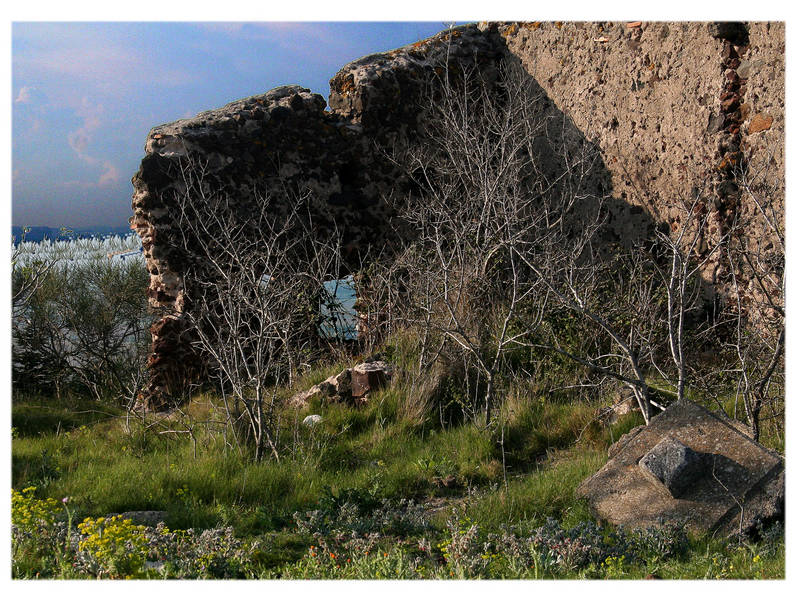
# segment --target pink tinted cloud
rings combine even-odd
[[[80,158],[90,164],[94,164],[98,161],[87,154],[89,146],[94,137],[94,132],[102,126],[101,116],[104,110],[102,104],[92,104],[88,97],[83,96],[80,104],[75,110],[77,115],[83,119],[83,124],[77,129],[68,134],[67,139],[70,146],[77,154]]]
[[[25,86],[21,87],[17,96],[14,103],[18,103],[23,104],[30,103],[32,99],[32,93],[35,88],[36,87]]]
[[[85,181],[75,180],[65,181],[61,183],[62,187],[69,188],[77,188],[82,190],[113,187],[121,181],[121,175],[119,170],[115,165],[108,161],[94,161],[102,167],[103,171],[96,181]]]
[[[47,37],[48,42],[15,54],[13,58],[15,70],[31,75],[46,77],[54,77],[83,82],[84,89],[87,84],[96,91],[120,94],[126,93],[131,89],[158,80],[158,85],[174,87],[196,82],[197,76],[184,70],[166,66],[156,55],[150,55],[99,29],[92,34],[87,34],[85,28],[76,28],[67,23],[38,24],[32,31],[21,30],[17,35],[24,39],[27,35],[33,39]]]
[[[77,115],[83,119],[83,124],[77,129],[68,134],[67,139],[69,145],[80,159],[88,165],[94,168],[101,167],[102,171],[95,182],[72,181],[64,182],[66,187],[79,187],[84,189],[108,187],[120,183],[121,175],[119,169],[110,161],[97,158],[88,153],[97,131],[101,129],[103,125],[104,108],[102,104],[94,103],[87,97],[83,97],[79,107],[75,110]]]
[[[115,185],[119,183],[121,179],[121,175],[118,167],[107,161],[102,164],[104,170],[97,182],[98,187],[107,187]]]

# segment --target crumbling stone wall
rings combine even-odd
[[[151,379],[145,396],[150,406],[161,407],[180,397],[184,384],[199,370],[184,319],[188,300],[182,278],[191,257],[182,248],[179,214],[171,201],[172,192],[181,190],[181,167],[202,165],[206,176],[222,191],[228,192],[246,217],[255,191],[275,193],[293,199],[284,189],[292,185],[313,191],[312,211],[323,229],[334,222],[342,229],[345,252],[371,243],[389,218],[380,202],[381,173],[364,161],[370,144],[355,126],[324,111],[325,99],[297,86],[286,86],[230,104],[218,110],[202,113],[193,118],[155,127],[148,136],[145,159],[133,181],[134,186],[132,226],[142,238],[147,267],[151,275],[148,293],[151,305],[164,316],[151,327],[153,346],[149,361]]]
[[[718,195],[707,245],[723,235],[740,208],[754,208],[744,203],[731,171],[742,155],[770,166],[783,204],[784,151],[784,29],[782,24],[632,23],[485,23],[456,28],[394,51],[364,57],[343,67],[332,79],[328,111],[323,98],[297,86],[285,86],[188,119],[156,127],[149,133],[141,166],[134,178],[132,227],[142,238],[150,277],[149,303],[163,315],[152,327],[153,347],[149,362],[151,378],[141,402],[154,408],[176,402],[187,379],[197,368],[183,318],[186,299],[182,277],[189,259],[178,247],[175,216],[167,196],[180,184],[179,167],[187,158],[203,160],[219,187],[228,188],[244,209],[254,184],[278,189],[287,183],[310,188],[320,229],[334,224],[345,232],[343,250],[353,263],[367,248],[386,244],[393,213],[388,197],[403,189],[403,175],[380,155],[398,141],[413,141],[419,118],[420,83],[444,63],[475,65],[488,72],[505,57],[516,56],[545,92],[549,102],[548,115],[598,147],[604,164],[597,172],[597,188],[613,195],[611,227],[620,238],[645,228],[654,220],[674,225],[681,219],[677,201],[703,188]],[[722,252],[715,257],[704,274],[711,299],[726,289]],[[764,238],[761,224],[745,230],[751,242]]]
[[[736,178],[743,156],[749,161],[751,171],[769,165],[768,177],[775,182],[776,209],[783,211],[785,202],[784,127],[784,27],[782,23],[557,22],[484,24],[485,30],[496,28],[506,40],[510,52],[518,57],[561,112],[599,146],[611,176],[612,195],[628,203],[640,205],[660,222],[668,222],[676,231],[684,216],[677,204],[699,190],[715,195],[708,235],[701,249],[708,249],[727,233],[738,214],[749,222],[742,231],[750,242],[764,241],[765,228],[757,220],[754,203],[743,198]],[[705,271],[707,298],[725,298],[730,282],[724,249],[717,251]],[[739,278],[746,287],[753,278]]]
[[[134,186],[132,227],[142,238],[147,267],[150,273],[149,302],[162,317],[151,328],[153,344],[148,363],[151,378],[139,401],[144,407],[161,408],[181,400],[186,385],[200,370],[202,365],[193,352],[185,318],[191,300],[182,279],[188,265],[203,265],[183,249],[179,216],[170,197],[182,189],[182,166],[201,164],[217,191],[228,192],[245,216],[254,190],[292,197],[284,188],[294,187],[311,192],[311,212],[321,232],[334,226],[342,232],[343,255],[350,264],[357,264],[359,256],[373,246],[383,247],[393,218],[389,197],[402,188],[402,175],[382,156],[397,140],[412,135],[419,115],[421,84],[437,66],[462,61],[489,68],[505,56],[505,46],[497,34],[487,35],[471,25],[442,33],[417,44],[392,52],[365,57],[348,65],[331,81],[331,111],[327,111],[324,98],[298,86],[286,86],[150,130],[141,167],[132,180]],[[274,215],[281,216],[279,205]]]

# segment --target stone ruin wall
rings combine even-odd
[[[668,222],[675,231],[684,215],[677,206],[680,198],[688,199],[696,187],[715,195],[705,247],[713,246],[729,229],[737,213],[750,222],[744,230],[751,248],[766,238],[752,202],[743,196],[735,180],[736,165],[744,154],[754,171],[769,165],[767,175],[776,185],[775,200],[780,211],[785,209],[784,112],[785,33],[783,23],[691,23],[659,22],[625,23],[568,22],[564,23],[511,23],[497,26],[512,53],[518,57],[561,112],[598,145],[611,176],[612,195],[628,203],[640,205],[659,222]],[[705,270],[707,298],[716,296],[724,301],[728,284],[723,252],[718,252]],[[752,281],[743,270],[739,281],[747,285]]]
[[[132,228],[141,236],[151,281],[148,296],[160,319],[153,325],[150,382],[140,399],[146,407],[161,407],[180,400],[182,387],[196,367],[182,318],[185,296],[181,279],[188,258],[177,247],[175,219],[167,197],[179,184],[178,164],[188,156],[207,162],[215,178],[245,203],[254,183],[276,189],[288,182],[312,188],[317,222],[345,230],[345,254],[355,260],[365,248],[382,246],[393,213],[386,199],[398,186],[399,173],[379,155],[381,147],[390,148],[394,140],[412,137],[418,115],[419,81],[447,56],[451,60],[490,68],[509,55],[515,55],[548,96],[551,114],[561,117],[599,148],[614,199],[640,208],[618,208],[612,225],[620,236],[655,222],[677,223],[677,201],[700,186],[716,193],[708,244],[724,232],[739,208],[746,217],[753,211],[732,181],[730,165],[743,153],[755,163],[769,163],[784,206],[784,24],[756,23],[735,26],[701,23],[643,23],[633,26],[626,23],[484,23],[460,27],[394,51],[367,56],[345,66],[332,78],[328,111],[323,98],[297,86],[287,86],[151,130],[140,170],[134,177]],[[723,294],[725,285],[720,262],[714,260],[705,273],[709,293]],[[764,230],[758,225],[746,229],[749,241],[761,242]]]
[[[321,232],[335,225],[343,234],[343,256],[352,266],[369,247],[382,248],[392,222],[388,197],[398,188],[399,174],[381,155],[382,149],[390,150],[393,142],[414,132],[418,111],[420,85],[430,71],[448,56],[451,63],[464,61],[490,68],[505,56],[505,47],[499,35],[487,35],[472,26],[441,34],[394,52],[367,56],[345,67],[331,82],[331,109],[327,111],[324,98],[298,86],[286,86],[150,130],[141,167],[132,180],[134,186],[132,228],[141,236],[149,277],[148,300],[160,317],[151,328],[152,350],[148,360],[150,379],[138,402],[145,408],[162,408],[181,399],[186,386],[200,370],[201,363],[193,353],[185,316],[192,297],[185,292],[182,276],[187,266],[197,264],[181,248],[178,214],[169,196],[182,190],[181,168],[187,161],[205,165],[208,179],[231,194],[246,218],[254,189],[293,199],[283,188],[293,186],[311,191],[311,211]]]

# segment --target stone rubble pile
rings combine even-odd
[[[308,390],[298,393],[290,399],[289,403],[291,407],[301,408],[309,404],[313,399],[322,398],[332,403],[345,403],[357,405],[365,403],[371,395],[388,384],[393,376],[393,369],[389,364],[383,361],[363,362],[351,368],[345,369],[339,373],[331,376]]]

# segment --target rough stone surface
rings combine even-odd
[[[738,533],[740,523],[746,532],[759,521],[774,518],[782,512],[784,496],[783,479],[783,462],[778,454],[760,445],[738,429],[738,423],[732,423],[691,402],[683,401],[672,405],[653,419],[648,426],[640,427],[609,452],[610,459],[598,472],[585,480],[578,488],[577,494],[587,499],[592,512],[598,519],[629,527],[655,526],[664,521],[685,524],[691,531],[725,535]],[[677,440],[704,457],[707,469],[683,490],[679,498],[675,498],[647,478],[639,465],[639,460],[667,437]]]
[[[608,448],[607,454],[609,458],[614,457],[627,443],[631,439],[637,435],[641,430],[646,427],[643,425],[639,425],[630,430],[629,432],[623,435],[614,443]]]
[[[364,401],[370,392],[376,391],[384,386],[391,377],[391,371],[386,363],[379,361],[374,362],[362,363],[352,368],[351,373],[351,378],[352,398]]]
[[[597,143],[611,178],[611,194],[625,202],[640,205],[644,212],[676,229],[681,218],[680,201],[697,191],[719,191],[722,197],[714,202],[707,236],[701,251],[722,238],[740,216],[751,221],[742,232],[753,248],[760,237],[767,246],[770,232],[758,220],[751,198],[729,191],[743,157],[754,159],[774,184],[777,191],[769,193],[779,212],[784,209],[784,25],[780,23],[699,23],[643,22],[640,27],[630,28],[619,22],[542,23],[498,24],[498,30],[506,39],[510,52],[519,57],[559,110]],[[705,297],[729,304],[731,279],[724,250],[712,253],[703,271]],[[744,133],[751,117],[760,112],[775,114],[774,131],[760,132],[755,138]],[[637,225],[629,225],[623,216],[609,222],[623,237]],[[741,268],[737,270],[739,286],[748,286],[753,280]],[[736,73],[745,58],[750,63],[743,71],[747,79]],[[601,37],[609,40],[601,44],[595,40]]]
[[[675,498],[679,498],[681,494],[701,478],[706,468],[704,458],[696,452],[679,441],[669,436],[663,439],[638,462],[646,478],[658,488]]]
[[[152,327],[151,379],[141,401],[156,408],[177,401],[188,381],[203,368],[192,352],[184,318],[192,296],[185,293],[182,277],[193,258],[175,247],[176,214],[169,206],[169,192],[180,184],[176,166],[187,156],[200,156],[221,185],[232,190],[243,213],[247,212],[246,192],[255,184],[274,189],[294,184],[311,190],[317,224],[346,230],[343,252],[353,263],[370,246],[384,247],[394,220],[390,197],[405,189],[403,175],[381,156],[381,148],[391,148],[396,141],[413,141],[417,129],[423,80],[449,59],[447,67],[473,64],[489,75],[501,59],[518,58],[548,100],[544,113],[553,123],[550,136],[574,143],[586,141],[599,153],[598,166],[586,177],[587,189],[612,196],[607,231],[614,240],[629,241],[659,223],[676,229],[684,214],[679,204],[699,190],[717,192],[706,239],[697,247],[700,255],[728,232],[735,219],[754,221],[741,231],[746,244],[768,251],[775,246],[768,228],[755,222],[757,205],[737,187],[736,170],[745,158],[776,187],[770,194],[781,212],[784,204],[784,25],[780,23],[704,23],[642,22],[634,26],[614,22],[486,23],[455,28],[403,48],[362,58],[343,67],[332,79],[328,112],[323,98],[299,86],[284,86],[187,119],[154,128],[148,136],[141,168],[134,178],[132,227],[142,238],[150,281],[149,300],[161,318]],[[703,271],[705,298],[728,304],[731,272],[723,249],[712,252]],[[754,280],[736,268],[738,286],[751,287]]]
[[[314,414],[316,415],[308,415],[303,419],[302,424],[308,426],[314,426],[322,421],[322,416]]]
[[[154,511],[128,511],[120,513],[116,513],[106,516],[107,519],[117,516],[121,516],[125,520],[130,520],[137,525],[156,526],[166,520],[167,515],[167,511]]]

